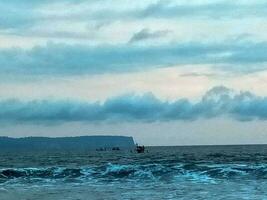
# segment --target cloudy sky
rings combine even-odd
[[[56,1],[42,0],[0,0],[0,135],[16,137],[33,135],[38,136],[108,135],[131,135],[140,143],[147,145],[231,144],[267,143],[267,2],[263,0],[248,1],[244,0],[229,1],[203,0],[142,1],[118,0],[60,0]]]

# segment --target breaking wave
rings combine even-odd
[[[18,182],[32,181],[33,180],[38,181],[47,180],[80,181],[89,182],[93,180],[98,182],[115,181],[121,181],[125,180],[142,182],[147,181],[176,181],[181,179],[191,181],[207,181],[212,182],[212,181],[244,179],[267,179],[267,165],[261,164],[262,165],[230,164],[197,164],[193,163],[179,164],[164,164],[166,165],[158,164],[128,165],[122,165],[109,163],[102,166],[88,166],[77,168],[56,167],[40,168],[8,168],[0,170],[0,183],[5,183],[16,180]]]

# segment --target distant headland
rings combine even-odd
[[[54,137],[56,138],[48,137],[30,137],[18,138],[4,137],[0,137],[0,147],[1,151],[59,151],[63,150],[72,151],[84,151],[102,149],[120,149],[125,150],[134,148],[134,142],[133,137],[123,136],[78,136],[76,137]]]

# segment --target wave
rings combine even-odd
[[[0,182],[3,183],[13,180],[21,181],[38,180],[79,180],[88,181],[90,180],[103,181],[134,180],[139,181],[176,181],[181,179],[191,181],[208,181],[242,179],[267,179],[267,165],[256,165],[234,164],[200,164],[192,163],[171,165],[153,164],[131,165],[123,165],[108,163],[107,165],[101,166],[86,166],[78,168],[55,167],[43,168],[18,168],[0,169]]]
[[[72,178],[79,177],[83,175],[82,170],[78,168],[66,168],[56,167],[52,167],[50,168],[26,168],[16,169],[18,168],[12,169],[4,169],[0,170],[0,178],[8,179],[25,177],[34,178],[53,178],[58,179],[68,177]]]

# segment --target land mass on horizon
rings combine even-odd
[[[4,137],[0,137],[0,147],[1,151],[55,151],[60,150],[79,151],[95,150],[99,148],[105,148],[110,149],[116,147],[123,149],[131,149],[135,146],[134,142],[133,137],[125,136],[78,136],[76,137],[29,137],[18,138]]]

